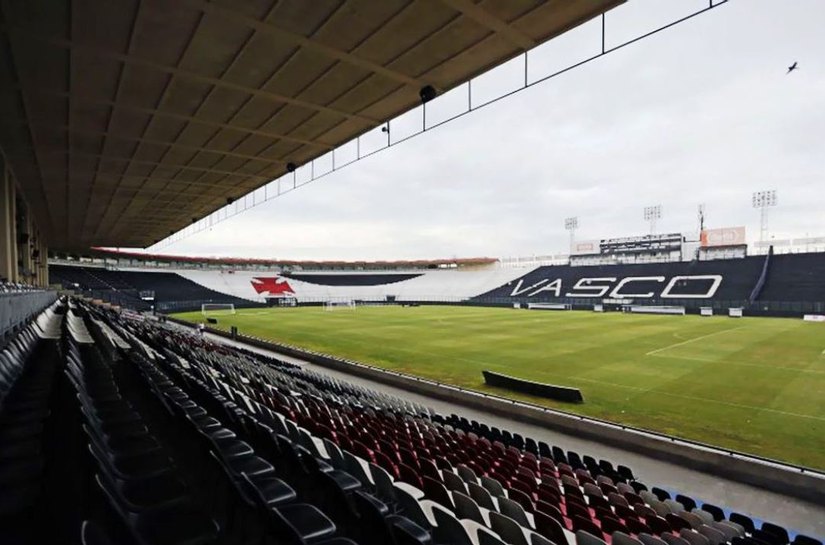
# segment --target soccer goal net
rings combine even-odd
[[[355,310],[356,306],[355,301],[349,300],[344,301],[326,301],[324,307],[325,311],[346,310]]]
[[[235,309],[234,304],[224,303],[226,304],[218,303],[209,303],[205,304],[202,304],[202,316],[215,315],[220,315],[235,314]]]

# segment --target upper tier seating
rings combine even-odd
[[[54,265],[50,265],[49,270],[51,283],[61,283],[65,289],[70,289],[76,287],[86,290],[113,289],[111,286],[99,278],[99,274],[105,269],[94,269],[93,273],[91,268]]]

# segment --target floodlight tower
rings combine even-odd
[[[644,219],[650,223],[650,233],[651,235],[655,234],[656,230],[657,220],[661,219],[662,215],[662,207],[660,204],[653,206],[648,206],[644,208]]]
[[[566,230],[568,230],[570,239],[570,254],[572,255],[573,253],[575,237],[575,232],[578,227],[578,217],[570,217],[565,219],[564,225]]]
[[[777,197],[776,190],[765,190],[752,193],[752,207],[760,209],[760,243],[763,243],[767,239],[768,229],[768,208],[777,206]]]

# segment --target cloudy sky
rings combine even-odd
[[[565,252],[569,241],[563,228],[565,216],[579,217],[579,239],[646,234],[643,206],[662,204],[659,232],[697,232],[696,206],[706,204],[708,227],[747,225],[750,240],[758,238],[759,216],[750,203],[753,190],[777,189],[779,205],[770,215],[771,234],[778,239],[799,236],[825,236],[825,4],[819,0],[731,0],[723,6],[352,165],[163,249],[163,253],[308,259],[390,259],[551,254]],[[632,0],[608,14],[608,47],[707,5],[707,0]],[[599,46],[600,24],[594,21],[529,53],[531,81],[593,54]],[[518,60],[478,79],[472,93],[479,102],[511,89],[523,76],[523,61]],[[429,119],[445,118],[466,105],[466,91],[461,89],[430,104]],[[421,122],[409,115],[393,124],[393,138],[400,138]],[[787,76],[785,67],[798,60],[800,69]],[[364,141],[376,147],[383,137],[377,133]]]

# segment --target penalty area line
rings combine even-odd
[[[697,341],[709,338],[714,336],[733,331],[744,329],[746,325],[715,332],[701,336],[693,338],[661,348],[650,351],[645,354],[647,356],[655,355],[664,351],[691,343]]]

